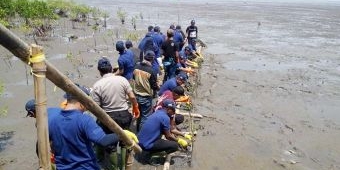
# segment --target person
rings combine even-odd
[[[160,32],[160,28],[159,26],[155,26],[154,29],[154,33],[153,38],[156,45],[159,50],[155,53],[155,59],[157,62],[159,66],[159,71],[157,75],[157,82],[158,86],[161,86],[163,82],[164,73],[164,69],[162,61],[161,53],[160,50],[162,45],[165,40],[165,36]]]
[[[175,101],[185,96],[184,92],[184,88],[182,86],[178,86],[171,90],[167,90],[161,95],[163,96],[159,96],[155,105],[153,109],[155,111],[163,108],[163,102],[170,99]],[[170,123],[171,121],[171,133],[185,137],[187,139],[191,140],[192,138],[192,136],[190,134],[182,132],[176,126],[184,122],[184,116],[180,114],[176,114],[171,118]]]
[[[115,76],[112,72],[112,66],[110,62],[107,58],[103,57],[98,62],[98,66],[97,68],[102,78],[93,84],[93,89],[91,93],[91,97],[121,128],[125,129],[129,129],[131,121],[132,121],[132,117],[138,118],[140,113],[139,114],[138,104],[136,98],[128,81],[123,77],[119,76]],[[128,110],[129,107],[126,98],[127,95],[133,107],[133,116]],[[100,126],[103,128],[106,133],[113,133],[105,127],[99,122]]]
[[[180,86],[186,82],[187,81],[187,77],[186,73],[182,72],[180,72],[177,76],[166,81],[160,88],[159,93],[158,91],[158,96],[160,96],[167,90],[173,90],[175,87]]]
[[[177,25],[175,30],[174,31],[174,38],[173,36],[174,41],[178,46],[179,47],[179,51],[181,51],[185,43],[184,39],[185,39],[182,34],[181,26],[179,25]]]
[[[35,99],[30,99],[32,100],[27,101],[25,105],[25,109],[27,112],[26,117],[29,117],[36,118]],[[51,162],[51,169],[54,170],[56,169],[55,160],[55,158],[53,152],[51,152],[51,158],[50,156]],[[38,140],[36,143],[36,154],[39,158],[38,144]]]
[[[133,80],[132,79],[135,62],[134,64],[134,58],[133,53],[129,52],[125,50],[124,42],[122,41],[117,41],[116,45],[116,49],[119,53],[118,64],[119,67],[115,74],[116,75],[120,75],[124,77],[129,81]]]
[[[140,112],[141,112],[141,116],[137,119],[137,130],[138,132],[140,128],[143,123],[151,112],[152,106],[152,100],[154,95],[159,88],[157,84],[157,76],[156,72],[152,69],[152,61],[154,60],[155,54],[153,51],[146,51],[143,62],[137,64],[133,73],[135,82],[134,93],[136,94],[136,98],[138,103]]]
[[[174,32],[172,29],[168,29],[167,32],[167,39],[162,45],[161,50],[161,54],[164,55],[163,63],[165,75],[164,76],[164,82],[167,80],[172,78],[175,77],[176,65],[178,62],[178,55],[179,49],[177,44],[173,41]]]
[[[189,67],[188,68],[187,62],[187,58],[186,60],[185,56],[180,54],[179,57],[179,62],[177,64],[176,74],[179,74],[181,72],[190,73],[188,74],[193,74],[195,71]]]
[[[99,170],[100,168],[97,162],[93,148],[93,143],[103,146],[117,144],[118,140],[118,136],[115,134],[106,134],[96,123],[92,116],[83,113],[88,109],[79,101],[79,98],[69,93],[65,93],[64,97],[68,101],[65,109],[56,108],[48,111],[49,136],[51,144],[51,148],[55,156],[55,162],[58,170],[75,170],[88,169]],[[89,96],[89,90],[79,85],[78,86],[81,90]],[[131,132],[125,131],[128,136],[132,138]]]
[[[193,52],[196,52],[189,47],[191,46],[187,46],[179,53],[180,59],[181,57],[185,60],[185,64],[188,66],[196,68],[198,67],[197,63],[196,63],[190,60],[193,59],[193,54],[194,56]]]
[[[176,106],[173,100],[168,99],[163,102],[163,108],[156,111],[148,117],[138,134],[139,144],[143,150],[147,151],[151,153],[160,152],[166,152],[167,154],[172,153],[179,150],[179,146],[185,148],[188,146],[188,142],[185,139],[177,137],[170,133],[170,118],[175,114],[175,110]],[[162,135],[164,135],[166,139],[161,139]]]
[[[139,51],[138,49],[133,47],[133,43],[129,40],[126,40],[125,45],[126,50],[128,53],[132,53],[129,55],[133,55],[133,59],[134,65],[138,62],[139,62]]]
[[[160,27],[159,26],[155,26],[154,29],[154,35],[153,37],[157,46],[158,46],[160,49],[163,42],[164,42],[166,38],[165,35],[162,34],[160,30]],[[155,55],[158,57],[160,56]]]
[[[142,62],[143,61],[143,57],[146,51],[150,50],[155,52],[156,54],[157,48],[156,50],[156,45],[153,38],[154,33],[153,29],[155,28],[152,26],[148,26],[148,31],[145,36],[140,42],[138,46],[139,49],[141,50],[140,55],[140,60],[138,61]]]
[[[198,29],[196,25],[195,27],[195,20],[191,20],[190,24],[191,25],[187,27],[186,31],[187,35],[188,43],[189,44],[192,46],[192,50],[193,48],[196,52],[196,40],[198,37]]]
[[[186,95],[185,94],[184,91],[185,91],[183,87],[181,86],[177,86],[171,90],[165,90],[162,94],[162,95],[157,98],[157,101],[153,108],[153,111],[157,110],[162,108],[162,104],[164,100],[169,99],[171,99],[175,101],[182,96]]]
[[[140,60],[138,61],[142,62],[143,60],[143,56],[145,55],[146,51],[152,51],[156,54],[158,55],[160,52],[159,53],[159,48],[156,42],[155,41],[154,35],[153,26],[149,26],[148,28],[148,32],[145,36],[141,41],[138,47],[140,50]],[[152,67],[158,75],[160,72],[160,66],[157,60],[157,58],[154,58],[154,60],[152,63]]]
[[[173,22],[169,27],[169,29],[175,30],[175,24]]]

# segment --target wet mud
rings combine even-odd
[[[146,31],[147,25],[158,24],[164,32],[172,22],[180,23],[184,29],[194,17],[199,29],[199,36],[209,48],[204,49],[205,60],[200,71],[200,82],[197,95],[194,99],[194,112],[206,116],[196,124],[198,132],[194,147],[192,167],[183,163],[171,169],[201,169],[222,170],[227,169],[250,170],[256,169],[269,170],[309,170],[313,169],[332,170],[340,169],[340,117],[338,113],[340,97],[340,38],[339,29],[340,5],[335,3],[286,3],[268,2],[202,1],[191,2],[187,0],[163,2],[149,1],[117,1],[113,2],[108,0],[96,1],[78,0],[82,2],[108,10],[115,17],[118,7],[122,7],[131,16],[143,14],[145,19],[137,21],[137,30],[142,34]],[[29,68],[25,68],[23,64],[6,51],[0,48],[2,62],[0,62],[0,84],[4,85],[4,91],[0,98],[0,112],[4,115],[0,119],[0,169],[8,170],[21,169],[37,169],[38,165],[35,150],[36,133],[33,119],[25,118],[24,105],[27,100],[33,97],[33,83]],[[95,68],[98,57],[104,55],[110,56],[111,61],[116,61],[118,56],[112,43],[119,39],[124,39],[123,29],[133,30],[131,25],[120,26],[118,18],[111,17],[108,22],[113,31],[121,30],[120,37],[109,38],[108,33],[103,30],[97,34],[95,48],[91,29],[83,29],[72,30],[69,22],[62,22],[56,31],[57,35],[76,34],[82,38],[70,42],[62,36],[53,38],[49,41],[40,41],[45,48],[52,64],[75,81],[90,86],[100,77]],[[54,106],[61,101],[63,92],[47,81],[49,101],[48,106]],[[135,164],[134,169],[146,170],[153,169],[162,169],[162,167],[142,166]],[[30,38],[21,36],[28,42],[33,42]],[[68,28],[64,32],[62,28]]]

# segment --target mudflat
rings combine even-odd
[[[78,29],[71,29],[71,23],[66,20],[60,20],[55,28],[54,36],[47,39],[37,39],[44,47],[49,61],[76,82],[90,86],[100,77],[96,69],[96,63],[100,56],[109,56],[112,62],[116,62],[118,55],[115,51],[113,43],[118,40],[125,40],[126,33],[133,30],[131,24],[120,25],[116,13],[119,6],[131,16],[143,14],[144,18],[137,20],[137,34],[143,35],[148,25],[159,25],[163,33],[171,23],[179,23],[184,30],[194,17],[199,30],[199,38],[209,46],[204,50],[205,60],[200,71],[201,80],[197,95],[194,99],[195,112],[206,116],[198,123],[199,128],[194,150],[192,167],[184,166],[174,166],[173,169],[202,169],[222,170],[226,169],[251,170],[257,169],[266,170],[280,170],[284,169],[301,170],[340,170],[340,117],[338,113],[340,97],[340,25],[338,19],[340,15],[340,5],[336,3],[321,3],[227,2],[215,0],[211,1],[172,1],[168,2],[148,1],[118,1],[112,2],[108,0],[97,1],[79,0],[79,2],[98,7],[110,11],[111,17],[108,21],[109,27],[95,32],[85,25],[77,25]],[[0,98],[0,112],[7,111],[7,115],[0,117],[0,169],[8,170],[27,169],[38,169],[38,164],[35,152],[36,131],[33,118],[25,118],[24,103],[34,96],[32,77],[29,73],[30,69],[4,49],[0,48],[1,53],[0,72],[0,83],[6,88]],[[62,100],[62,91],[47,81],[48,106],[57,106]],[[34,39],[15,32],[26,41],[32,43]],[[156,169],[153,167],[136,165],[133,169]],[[71,34],[77,35],[79,39],[68,41],[67,37]]]

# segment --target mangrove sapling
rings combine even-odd
[[[92,35],[94,40],[94,47],[96,47],[97,43],[96,38],[95,34],[96,36],[96,32],[98,29],[98,25],[93,25],[92,28],[94,30]]]
[[[98,26],[99,26],[98,19],[99,21],[99,17],[101,14],[100,10],[97,8],[92,8],[91,11],[92,17],[95,22],[95,25]]]
[[[134,29],[135,31],[136,29],[136,22],[137,16],[132,16],[131,19],[131,23]]]
[[[104,22],[103,27],[106,28],[107,26],[107,18],[109,17],[109,13],[107,11],[103,11],[102,14],[103,19],[104,17]]]
[[[104,35],[103,40],[105,44],[107,53],[108,53],[109,49],[107,41]]]
[[[1,106],[0,111],[0,117],[2,117],[7,116],[8,110],[8,106]],[[5,88],[4,84],[0,79],[0,97],[3,95]]]
[[[0,108],[0,117],[6,117],[8,113],[8,106],[2,106],[4,107]]]
[[[121,21],[121,25],[122,23],[124,25],[127,14],[125,11],[123,11],[121,7],[119,7],[117,13],[117,15],[119,19]]]
[[[115,28],[115,31],[116,39],[119,39],[119,32],[118,28]]]
[[[3,82],[0,80],[0,94],[1,96],[4,92],[5,87]]]
[[[139,14],[141,20],[143,20],[144,16],[143,18],[143,13],[141,11]]]
[[[109,29],[107,32],[107,36],[111,38],[112,42],[114,42],[113,33],[112,29]]]

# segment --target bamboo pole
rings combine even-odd
[[[126,157],[125,170],[132,170],[133,161],[134,159],[133,160],[133,155],[132,150],[128,149],[126,149]]]
[[[132,140],[127,136],[119,125],[114,121],[110,117],[105,111],[88,96],[77,87],[69,78],[64,75],[45,59],[46,69],[46,77],[57,86],[62,89],[66,92],[71,94],[79,98],[81,103],[90,111],[95,115],[100,122],[101,122],[112,131],[118,135],[121,140],[125,142],[127,146],[131,146],[135,152],[140,152],[142,151],[139,145],[134,144]],[[29,51],[29,46],[1,24],[0,25],[0,44],[10,51],[17,57],[25,63],[28,63]]]
[[[45,170],[50,170],[51,166],[50,157],[50,152],[48,128],[47,110],[46,105],[47,100],[46,93],[46,79],[45,75],[46,71],[46,67],[45,62],[41,61],[33,63],[32,63],[34,82],[34,90],[36,105],[35,104],[36,110],[36,118],[38,146],[39,159],[39,163],[40,167],[41,168]],[[42,53],[42,48],[38,46],[32,46],[32,56],[35,56]]]

